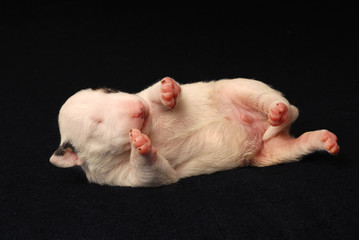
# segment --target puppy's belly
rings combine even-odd
[[[219,108],[224,112],[226,120],[231,121],[235,123],[241,124],[246,131],[249,138],[260,141],[264,133],[268,127],[268,120],[267,116],[263,113],[254,109],[250,108],[237,99],[233,100],[229,97],[225,95],[221,95],[218,100]]]

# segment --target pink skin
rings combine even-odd
[[[139,153],[143,155],[146,155],[152,153],[155,155],[157,152],[157,150],[152,146],[151,141],[147,135],[141,133],[141,131],[137,129],[131,129],[129,133],[130,139],[130,141],[134,148],[136,148]]]
[[[127,104],[128,108],[135,109],[135,110],[132,114],[133,123],[131,127],[134,127],[139,129],[143,129],[146,125],[147,121],[148,109],[145,104],[141,102],[137,102],[136,104],[131,104],[133,105]]]
[[[339,153],[339,149],[340,149],[338,144],[337,143],[337,136],[334,134],[328,131],[322,133],[321,140],[326,150],[331,154],[335,155]]]
[[[135,118],[137,118],[144,119],[146,115],[146,110],[144,106],[143,105],[138,108],[138,111],[135,112],[133,116]]]
[[[275,126],[279,126],[281,125],[288,120],[288,110],[287,106],[283,103],[279,102],[280,103],[276,103],[276,105],[270,109],[270,112],[268,117],[268,121],[270,125]]]
[[[164,105],[169,107],[171,108],[175,107],[176,103],[176,100],[181,91],[181,89],[179,85],[171,78],[170,77],[166,77],[161,80],[161,101]]]
[[[337,143],[337,136],[331,132],[327,130],[319,130],[317,131],[303,133],[299,138],[295,140],[293,148],[295,148],[296,143],[297,144],[301,144],[302,147],[312,149],[310,148],[317,150],[325,150],[329,153],[333,155],[335,155],[339,153],[339,146]]]
[[[327,130],[318,130],[311,132],[307,132],[303,134],[297,139],[295,139],[294,145],[293,147],[294,149],[296,144],[301,144],[302,148],[306,148],[318,150],[325,150],[329,153],[333,155],[335,155],[339,153],[339,146],[337,143],[337,136],[331,132]]]

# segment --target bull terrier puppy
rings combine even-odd
[[[82,90],[70,97],[61,108],[58,119],[61,138],[60,146],[50,158],[50,162],[59,167],[81,166],[90,182],[101,184],[136,187],[141,186],[158,186],[174,183],[182,178],[240,167],[249,166],[263,167],[281,163],[297,161],[304,155],[316,151],[324,150],[335,155],[339,152],[336,135],[326,130],[307,132],[296,139],[289,135],[290,126],[298,116],[298,110],[285,99],[282,94],[259,81],[246,79],[229,79],[180,85],[172,78],[166,77],[138,94],[130,94],[107,88]]]

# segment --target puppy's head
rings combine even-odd
[[[97,160],[102,157],[109,157],[119,155],[124,152],[130,150],[130,145],[128,137],[129,130],[133,128],[143,129],[148,112],[148,107],[142,99],[135,95],[119,92],[109,89],[99,89],[97,90],[87,89],[78,92],[67,100],[60,110],[59,117],[59,126],[61,137],[61,142],[59,147],[50,158],[50,162],[59,167],[70,167],[83,164],[84,162]]]

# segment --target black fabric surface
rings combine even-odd
[[[0,239],[355,239],[359,237],[359,212],[358,105],[358,27],[351,6],[306,5],[264,6],[259,5],[226,7],[180,6],[157,8],[151,4],[128,7],[91,2],[58,1],[51,3],[3,6],[1,17],[1,82],[0,107],[1,115],[0,216]],[[299,162],[264,168],[240,168],[208,175],[184,179],[173,185],[156,188],[135,188],[100,186],[88,183],[82,171],[76,168],[64,169],[56,168],[49,163],[49,158],[60,142],[57,123],[58,110],[67,98],[80,89],[105,86],[132,93],[140,91],[165,76],[171,76],[181,83],[240,77],[258,79],[285,93],[290,102],[300,108],[300,116],[291,129],[295,137],[306,131],[328,128],[338,136],[341,152],[336,158],[326,153],[316,153],[305,157]]]

